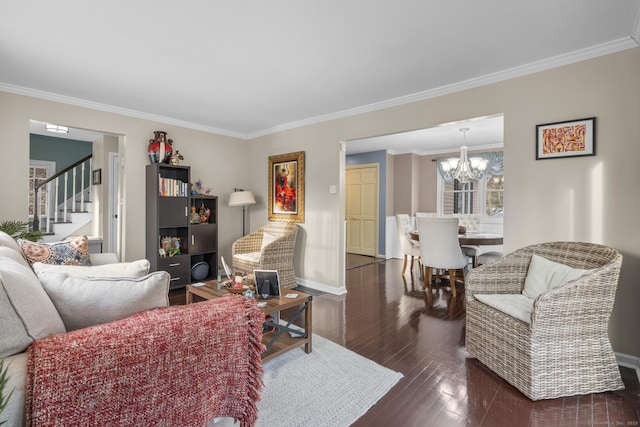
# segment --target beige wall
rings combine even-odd
[[[640,341],[637,336],[636,325],[640,325],[640,287],[635,283],[640,275],[640,228],[636,224],[635,216],[640,207],[640,199],[635,197],[640,179],[640,169],[635,166],[640,155],[637,127],[640,111],[640,47],[503,82],[406,105],[290,130],[252,140],[254,168],[262,168],[267,155],[298,150],[306,150],[307,176],[306,223],[302,225],[306,243],[297,262],[298,274],[307,280],[339,288],[343,285],[344,231],[339,225],[344,222],[344,205],[340,205],[340,198],[326,195],[326,185],[341,181],[339,141],[419,129],[468,118],[504,113],[505,165],[505,250],[510,251],[536,242],[559,240],[588,241],[610,245],[621,251],[625,257],[611,324],[611,336],[615,351],[640,356]],[[535,161],[535,126],[538,124],[597,116],[597,157]],[[260,221],[266,213],[256,208],[252,213]],[[255,176],[251,179],[255,188],[263,178]],[[395,192],[395,206],[401,205],[400,194]],[[395,176],[399,175],[396,161]]]
[[[296,274],[306,283],[340,291],[344,285],[344,153],[340,148],[341,141],[424,128],[467,118],[504,113],[505,161],[506,187],[505,250],[509,251],[532,243],[554,240],[576,240],[603,243],[619,249],[625,257],[611,324],[611,336],[615,351],[640,356],[640,341],[638,337],[640,289],[636,282],[640,274],[640,229],[635,218],[640,207],[637,187],[640,180],[640,169],[636,166],[640,153],[637,125],[640,114],[640,47],[548,71],[424,101],[289,130],[244,142],[233,138],[0,92],[0,143],[13,161],[5,163],[5,174],[13,179],[0,180],[0,218],[25,218],[27,205],[28,119],[110,132],[125,135],[119,151],[123,157],[124,245],[126,259],[144,257],[144,167],[147,163],[146,142],[158,128],[168,132],[191,166],[194,179],[201,178],[221,197],[221,248],[229,245],[242,232],[239,212],[225,206],[233,186],[242,186],[256,193],[257,203],[249,209],[250,230],[267,222],[267,156],[305,150],[305,223],[301,224],[295,260]],[[535,124],[587,117],[597,116],[597,157],[535,161]],[[330,194],[329,185],[338,185],[339,194]]]
[[[414,183],[413,154],[402,154],[393,156],[393,165],[394,173],[392,182],[394,195],[393,214],[407,214],[412,215],[414,212],[413,208],[414,200]]]
[[[418,212],[436,212],[437,208],[437,171],[436,162],[431,160],[440,156],[432,156],[426,155],[420,157],[419,169],[420,177],[419,179],[420,185],[419,189]]]
[[[0,180],[0,219],[16,219],[27,218],[27,171],[29,155],[29,119],[121,135],[118,149],[123,166],[120,182],[122,189],[121,225],[123,232],[122,259],[126,261],[145,257],[145,184],[145,167],[148,163],[147,152],[148,140],[152,138],[154,130],[164,130],[175,141],[174,145],[185,157],[184,164],[190,165],[193,179],[201,178],[220,198],[220,244],[225,256],[230,257],[230,244],[242,234],[241,210],[227,207],[228,198],[234,187],[246,186],[248,179],[241,166],[241,159],[245,157],[247,145],[243,140],[130,117],[23,96],[0,91],[0,147],[12,159],[4,164],[5,176],[12,178]],[[103,174],[103,189],[107,183]],[[98,159],[99,164],[109,159]],[[105,163],[102,167],[104,174],[107,167]]]

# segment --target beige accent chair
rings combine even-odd
[[[457,295],[455,282],[457,278],[465,282],[464,276],[469,266],[469,258],[463,254],[459,244],[458,235],[458,218],[419,218],[417,220],[419,235],[421,236],[420,247],[421,262],[424,267],[424,277],[423,290],[430,289],[431,285],[433,269],[440,269],[448,271],[453,297]],[[462,276],[456,274],[456,270],[462,270]]]
[[[411,223],[411,219],[408,214],[396,214],[396,222],[398,234],[404,256],[404,262],[402,272],[403,277],[405,273],[407,265],[408,257],[411,257],[410,271],[413,272],[414,260],[416,257],[420,266],[420,246],[419,242],[412,239],[409,234],[413,229]]]
[[[252,274],[254,270],[277,270],[281,287],[293,289],[297,286],[293,264],[294,252],[298,227],[296,223],[282,223],[272,222],[235,241],[232,246],[232,264],[233,270],[247,274]]]
[[[622,259],[622,255],[612,248],[597,244],[573,242],[550,242],[525,247],[494,261],[471,270],[466,279],[466,350],[490,369],[532,400],[551,399],[565,396],[605,392],[624,388],[619,369],[607,334],[608,324],[614,301]],[[537,282],[546,285],[529,294],[532,276],[544,279]],[[562,280],[556,281],[558,272],[563,270],[574,274],[572,279],[565,274]]]

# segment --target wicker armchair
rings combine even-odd
[[[235,241],[232,246],[232,264],[234,271],[239,271],[250,275],[256,269],[277,270],[281,287],[292,289],[297,288],[293,264],[294,251],[298,226],[293,223],[270,223]],[[263,248],[263,237],[266,233],[277,238]]]
[[[467,313],[466,318],[466,349],[481,362],[532,400],[549,399],[564,396],[619,390],[624,388],[607,333],[608,322],[613,305],[622,259],[621,254],[609,247],[595,244],[571,242],[553,242],[534,245],[520,249],[496,261],[474,269],[467,275],[466,290]],[[542,293],[534,300],[529,323],[514,318],[479,301],[475,296],[481,294],[517,294],[522,292],[532,254],[575,268],[593,270],[570,282]]]

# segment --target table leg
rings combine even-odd
[[[193,295],[190,291],[188,287],[187,286],[186,293],[186,304],[191,304],[193,301]]]
[[[305,312],[305,329],[308,337],[308,341],[305,345],[305,352],[308,354],[312,352],[312,297],[310,297],[307,303],[307,306]]]

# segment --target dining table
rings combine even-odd
[[[486,246],[495,245],[503,245],[503,237],[501,234],[484,232],[468,232],[463,234],[459,234],[458,237],[460,245]],[[409,232],[409,234],[412,240],[420,241],[418,231]]]

